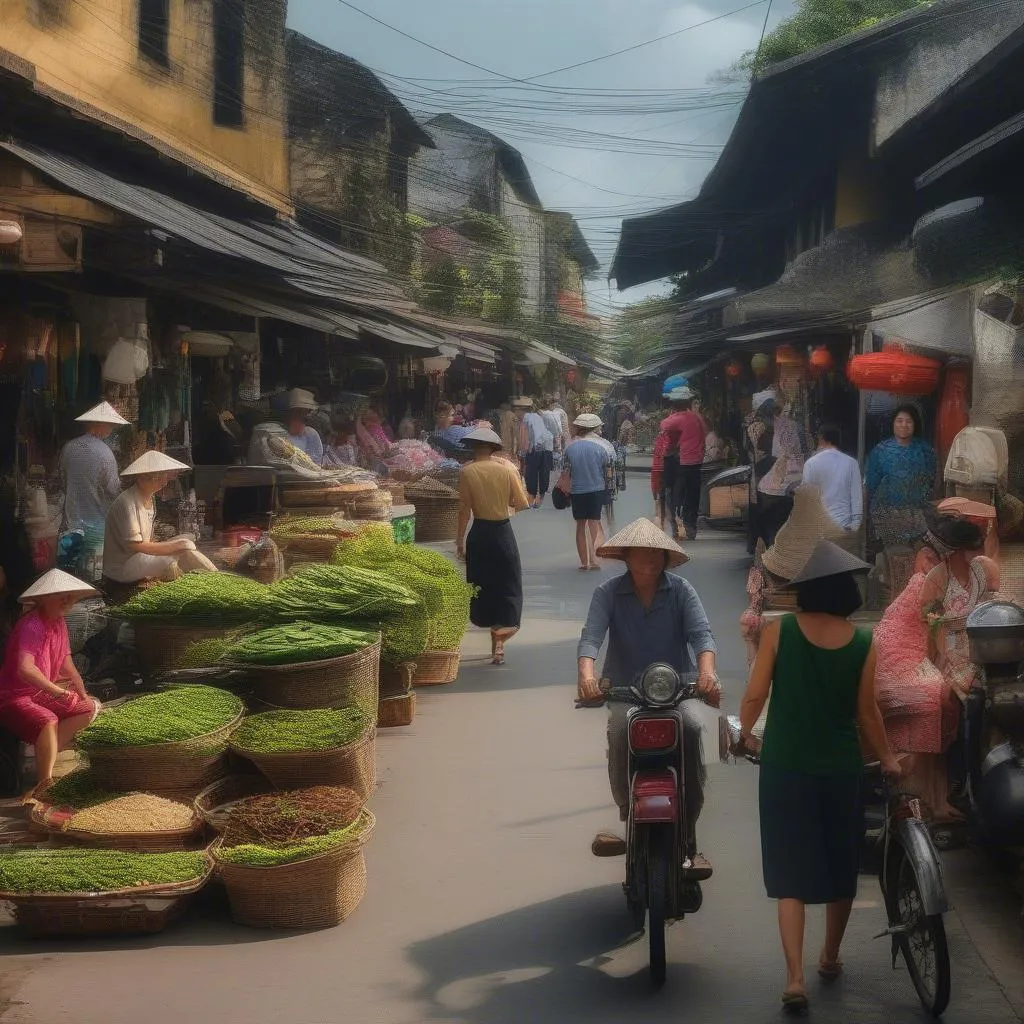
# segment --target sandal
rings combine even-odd
[[[837,957],[834,961],[827,961],[823,953],[818,966],[818,974],[823,980],[832,982],[838,979],[843,972],[843,963],[841,959]]]
[[[493,648],[491,663],[493,665],[499,666],[505,664],[504,649],[504,641],[496,641]]]
[[[807,994],[803,992],[793,992],[795,993],[784,992],[782,996],[782,1006],[785,1013],[795,1016],[807,1016],[809,1006]]]

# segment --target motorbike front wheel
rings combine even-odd
[[[649,966],[652,985],[659,989],[666,981],[666,941],[665,937],[668,876],[672,847],[669,829],[657,828],[650,832],[648,838],[647,881],[649,953]]]

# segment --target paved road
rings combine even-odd
[[[754,769],[746,765],[713,768],[701,833],[703,848],[717,866],[700,914],[670,928],[668,984],[659,994],[648,990],[645,943],[626,945],[628,927],[619,885],[622,862],[592,859],[588,845],[595,830],[615,824],[606,784],[602,712],[573,712],[574,645],[596,575],[576,573],[569,515],[548,509],[523,515],[517,524],[526,568],[528,622],[502,669],[485,664],[486,636],[471,636],[462,675],[457,685],[421,693],[420,712],[412,728],[382,732],[378,744],[381,784],[373,805],[380,823],[369,852],[370,892],[357,914],[337,930],[287,936],[233,927],[215,895],[188,921],[152,941],[29,944],[0,934],[0,1020],[5,1024],[177,1024],[186,1021],[226,1024],[442,1023],[451,1024],[543,1024],[686,1021],[761,1024],[779,1019],[778,996],[783,980],[772,904],[765,899],[760,878]],[[811,985],[814,1021],[907,1024],[923,1020],[904,970],[890,971],[886,943],[871,938],[883,925],[875,882],[865,877],[846,948],[847,976],[831,990]],[[722,640],[721,666],[730,711],[739,699],[745,663],[736,628],[745,577],[742,545],[732,538],[707,536],[691,545],[693,560],[684,570],[701,592]],[[1004,1024],[1018,1019],[955,915],[948,921],[956,974],[949,1023]],[[625,496],[619,516],[646,512],[638,485]],[[816,914],[808,935],[809,964],[822,937]]]

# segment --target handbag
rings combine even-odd
[[[569,507],[571,503],[571,476],[569,468],[562,469],[562,471],[551,493],[553,506],[557,509],[561,510]]]

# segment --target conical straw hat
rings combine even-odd
[[[810,558],[805,565],[791,582],[794,586],[801,583],[823,578],[857,572],[868,572],[872,566],[828,540],[821,540],[816,543]]]
[[[76,418],[76,422],[91,423],[104,423],[114,425],[127,425],[129,421],[122,417],[109,402],[103,401]]]
[[[59,569],[52,569],[43,575],[21,595],[19,600],[25,602],[48,596],[63,594],[79,594],[83,597],[97,592],[93,587],[72,575]]]
[[[621,530],[596,551],[598,557],[612,559],[625,560],[628,550],[636,548],[657,549],[665,551],[668,555],[667,567],[672,568],[680,566],[689,560],[682,548],[668,537],[664,532],[647,519],[638,519]]]
[[[121,472],[122,477],[175,471],[184,472],[190,471],[191,467],[172,458],[161,452],[151,450],[147,452]]]
[[[313,411],[316,407],[316,402],[313,393],[305,389],[299,388],[293,388],[286,394],[286,406],[288,410],[296,409],[307,411]]]
[[[502,440],[498,434],[489,428],[479,427],[464,436],[460,441],[464,444],[472,444],[477,443],[486,444],[500,448],[503,446]]]
[[[819,487],[804,483],[794,492],[794,505],[789,517],[778,533],[774,543],[762,556],[762,564],[767,571],[785,580],[792,580],[806,564],[819,540],[842,538],[845,532],[829,515],[822,502]]]

